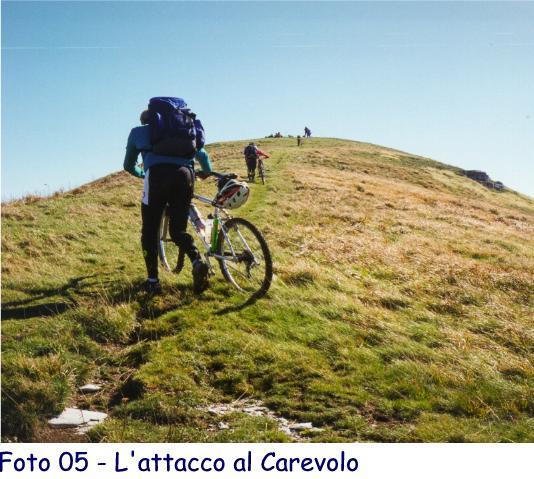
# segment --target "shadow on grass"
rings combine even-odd
[[[2,304],[2,320],[23,320],[38,317],[48,317],[58,315],[68,310],[84,304],[89,300],[91,304],[100,303],[107,305],[114,305],[124,303],[137,302],[139,306],[136,318],[141,321],[154,318],[173,310],[188,306],[194,299],[204,299],[194,294],[190,285],[184,284],[174,284],[165,294],[153,296],[144,292],[144,280],[139,280],[125,283],[116,278],[104,280],[102,278],[109,278],[112,272],[93,274],[74,277],[70,279],[62,286],[44,288],[40,287],[20,287],[19,291],[30,296],[24,299],[6,302]],[[253,305],[260,298],[253,295],[240,304],[224,307],[214,313],[219,316],[240,311],[249,306]]]
[[[228,306],[219,310],[215,312],[215,315],[220,316],[234,312],[237,312],[242,310],[247,307],[252,305],[255,304],[259,297],[253,296],[248,298],[245,302],[236,305],[230,306]]]
[[[174,284],[170,290],[166,290],[164,293],[153,295],[146,293],[139,295],[136,299],[139,305],[139,310],[136,318],[140,321],[150,319],[154,319],[172,310],[177,310],[190,304],[195,298],[190,286],[181,284]]]
[[[74,305],[73,293],[84,287],[82,283],[85,279],[91,278],[97,275],[86,275],[70,279],[66,284],[60,287],[50,288],[31,288],[21,289],[21,291],[32,296],[23,300],[6,302],[2,304],[2,320],[17,319],[28,319],[39,316],[51,316],[62,313],[70,307]],[[57,301],[41,302],[41,301],[57,297]]]
[[[48,302],[35,305],[31,305],[18,307],[2,307],[2,321],[15,319],[18,320],[30,319],[36,317],[45,317],[57,315],[62,313],[71,307],[72,303],[60,302]]]
[[[76,306],[82,301],[90,298],[93,302],[95,297],[99,297],[108,304],[115,304],[132,300],[142,288],[142,283],[122,284],[116,280],[101,281],[101,276],[95,274],[73,277],[61,286],[45,288],[19,288],[18,290],[30,296],[22,300],[9,301],[2,303],[2,320],[9,320],[13,319],[22,320],[37,317],[46,317],[58,315]]]

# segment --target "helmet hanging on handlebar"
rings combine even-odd
[[[247,185],[234,179],[229,179],[223,178],[218,182],[219,189],[215,201],[218,207],[230,209],[235,209],[245,204],[248,199],[250,191]]]

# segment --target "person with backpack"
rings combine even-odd
[[[169,226],[171,238],[190,259],[192,263],[193,285],[195,293],[200,293],[208,287],[208,266],[201,256],[194,243],[192,236],[186,232],[195,179],[194,166],[195,159],[199,162],[203,173],[207,175],[212,171],[209,156],[204,148],[205,138],[204,128],[183,99],[171,97],[155,97],[150,100],[147,110],[141,113],[140,121],[142,126],[134,127],[129,134],[123,168],[134,176],[144,179],[144,186],[141,209],[142,222],[141,241],[148,277],[144,285],[146,291],[152,294],[162,292],[158,277],[158,243],[160,223],[163,212],[168,204],[170,220]],[[140,153],[142,157],[142,168],[136,164]]]
[[[305,138],[307,138],[311,137],[311,130],[307,127],[305,127],[304,130],[305,136],[304,134]]]
[[[243,153],[245,158],[247,168],[247,172],[249,181],[254,181],[255,177],[255,173],[259,157],[268,158],[271,156],[266,153],[260,150],[254,142],[250,142],[248,146],[246,146]]]

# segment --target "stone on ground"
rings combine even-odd
[[[84,429],[92,427],[104,421],[107,416],[107,414],[100,412],[77,409],[78,408],[66,408],[59,416],[49,420],[48,422],[51,427],[58,428],[85,427]]]
[[[101,390],[101,386],[94,384],[90,383],[83,386],[79,387],[80,392],[85,393],[95,393]]]

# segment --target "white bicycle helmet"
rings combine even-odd
[[[248,199],[250,191],[247,185],[232,178],[231,180],[227,181],[217,194],[216,199],[217,206],[229,209],[233,209],[238,208],[244,204]]]

